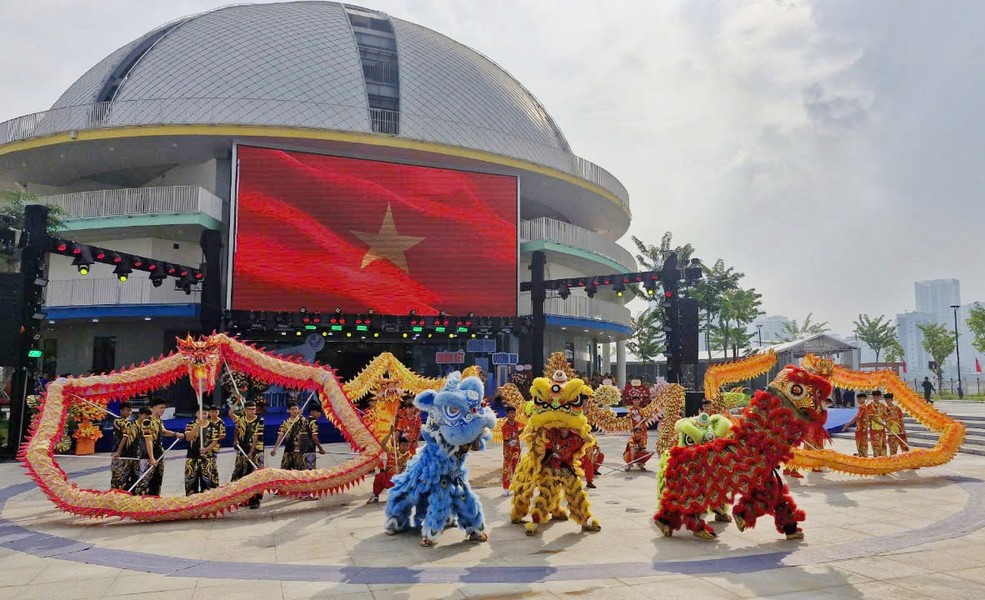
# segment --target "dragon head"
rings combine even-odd
[[[554,353],[550,357],[545,368],[545,376],[533,380],[530,390],[532,400],[529,423],[535,430],[544,427],[555,427],[581,430],[587,427],[587,419],[584,413],[584,400],[593,394],[593,390],[574,374],[563,353]]]
[[[214,388],[217,378],[221,358],[220,353],[220,344],[210,336],[196,341],[189,335],[185,339],[177,338],[178,350],[187,363],[190,382],[198,394],[210,393]]]
[[[779,373],[768,386],[768,391],[778,397],[802,418],[809,421],[813,421],[819,418],[823,400],[831,394],[832,388],[830,381],[834,366],[833,361],[809,354],[803,359],[801,368],[789,364]]]
[[[440,391],[426,390],[417,395],[413,404],[421,410],[427,412],[427,428],[438,430],[444,440],[453,445],[460,446],[471,444],[480,439],[484,434],[486,429],[492,429],[496,427],[497,422],[495,413],[489,408],[482,405],[484,386],[478,377],[467,377],[462,379],[460,373],[456,372],[447,377],[444,387]]]

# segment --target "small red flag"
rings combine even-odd
[[[903,373],[907,373],[907,365],[906,361],[903,361],[902,364]]]
[[[976,372],[980,373],[984,372],[978,358],[976,356],[975,361]]]

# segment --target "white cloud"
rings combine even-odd
[[[767,311],[801,317],[809,312],[844,331],[858,312],[893,314],[911,307],[913,279],[960,277],[966,301],[985,298],[978,239],[985,223],[979,199],[983,187],[982,66],[985,4],[955,3],[948,11],[927,0],[899,3],[886,0],[813,2],[761,0],[730,2],[469,1],[428,3],[406,0],[382,0],[365,4],[433,28],[483,52],[511,72],[545,104],[579,154],[609,169],[624,182],[632,195],[635,234],[657,243],[660,231],[671,230],[679,241],[691,241],[706,260],[723,257],[763,293]],[[115,48],[168,20],[224,4],[205,0],[135,4],[122,0],[82,3],[66,0],[15,3],[6,1],[0,41],[0,120],[46,108],[76,77]]]

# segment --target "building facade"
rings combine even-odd
[[[45,203],[63,208],[67,217],[64,238],[197,267],[203,258],[197,242],[205,229],[221,231],[228,253],[231,209],[235,187],[234,148],[241,144],[355,158],[509,175],[519,180],[519,277],[528,279],[531,252],[546,252],[549,278],[584,276],[636,270],[633,256],[615,242],[629,227],[631,215],[627,190],[610,172],[574,154],[556,122],[531,93],[502,68],[480,54],[432,30],[368,9],[330,1],[232,6],[170,22],[119,48],[82,75],[48,110],[0,123],[0,188],[37,193]],[[199,299],[171,286],[154,287],[144,273],[135,273],[123,284],[102,267],[82,277],[68,259],[54,255],[50,260],[45,339],[47,370],[51,373],[80,373],[118,368],[171,350],[175,335],[198,330]],[[568,299],[548,298],[548,350],[569,349],[578,369],[591,371],[597,348],[615,343],[622,358],[631,316],[622,299],[602,290],[591,299],[576,289]],[[518,293],[519,315],[531,313],[529,294]]]

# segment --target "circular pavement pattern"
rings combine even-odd
[[[580,534],[573,523],[553,523],[539,538],[553,532],[551,540],[523,539],[522,530],[497,523],[509,501],[494,494],[498,490],[488,468],[479,490],[494,537],[501,549],[477,555],[480,546],[462,543],[459,533],[447,531],[435,549],[418,549],[414,534],[389,539],[381,532],[381,505],[362,506],[363,496],[340,495],[315,504],[275,499],[258,512],[248,511],[214,520],[143,524],[115,521],[83,521],[53,510],[39,510],[40,497],[32,481],[0,488],[0,547],[38,556],[179,577],[379,584],[446,583],[530,583],[615,578],[625,579],[671,574],[747,573],[882,554],[964,535],[985,527],[985,481],[937,469],[938,475],[899,480],[842,478],[816,486],[792,484],[794,497],[808,510],[807,542],[799,544],[778,540],[769,520],[761,522],[759,539],[736,543],[750,534],[731,532],[728,541],[706,542],[692,539],[687,531],[666,540],[649,524],[650,512],[622,502],[629,490],[648,485],[620,473],[599,483],[612,489],[592,498],[604,526],[600,534]],[[918,517],[927,506],[912,507],[900,516],[919,525],[912,529],[859,522],[854,532],[838,515],[848,520],[861,501],[889,509],[901,500],[882,496],[883,492],[904,491],[908,485],[953,501],[948,510],[925,514],[941,517],[928,523]],[[160,542],[178,534],[193,540],[210,531],[207,544],[228,544],[223,556],[241,556],[245,550],[253,561],[239,562],[205,558],[200,547],[165,546]],[[352,559],[331,561],[331,556],[348,556],[338,547],[351,543],[353,553],[364,543],[375,560],[360,560],[365,566],[354,565]],[[636,558],[657,554],[654,560],[613,560],[623,548],[599,555],[606,546],[634,547]],[[825,521],[811,516],[811,503],[834,507]],[[72,472],[73,480],[106,473],[106,466]],[[321,557],[306,551],[319,545],[318,538],[327,547]],[[37,502],[11,500],[33,491]],[[581,562],[553,564],[568,555]],[[964,503],[955,498],[955,487],[963,490]],[[812,536],[825,532],[819,543],[811,544]],[[569,552],[583,542],[597,545]],[[613,514],[623,514],[622,529]],[[606,516],[617,525],[606,529]],[[167,549],[171,553],[153,553],[149,551]],[[938,504],[933,497],[920,501]],[[654,547],[641,547],[646,540]]]

